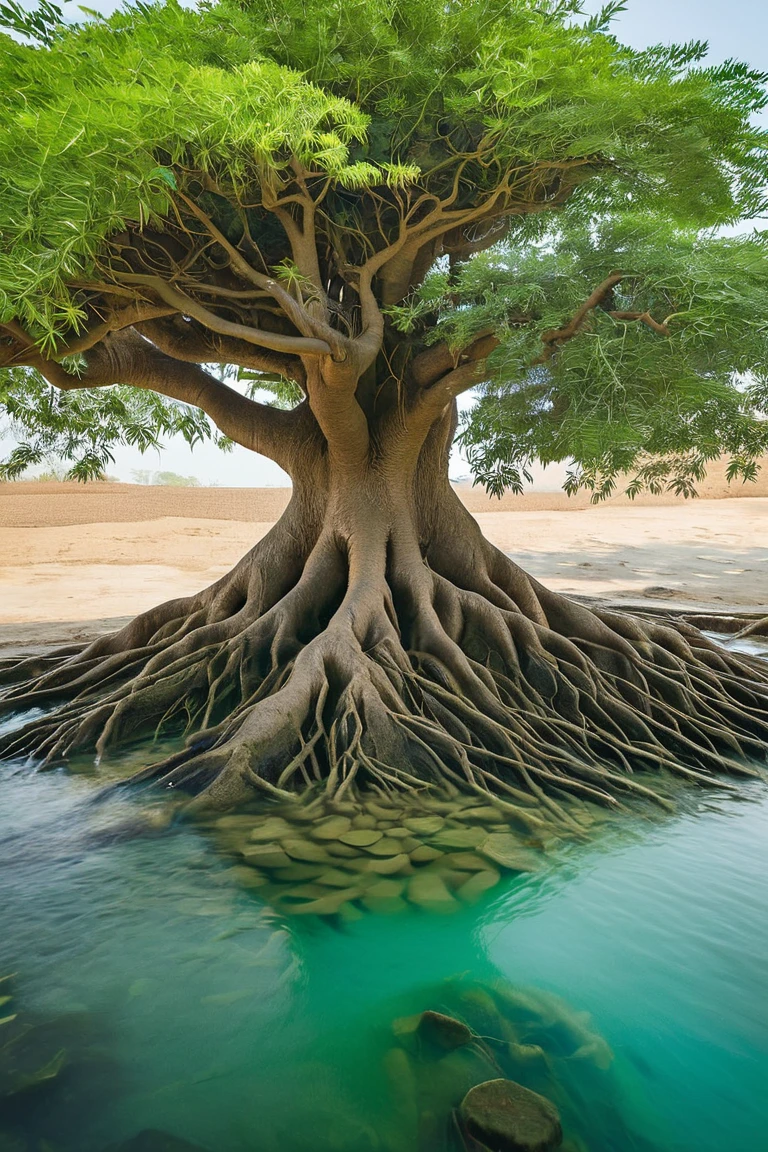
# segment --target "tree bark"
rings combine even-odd
[[[390,402],[364,386],[365,366],[328,356],[307,365],[305,403],[268,424],[273,448],[293,476],[293,497],[282,519],[229,574],[196,596],[165,603],[85,648],[7,664],[0,671],[8,687],[0,707],[5,713],[43,707],[49,711],[0,737],[0,756],[32,755],[48,766],[85,752],[100,756],[159,730],[179,735],[179,750],[137,777],[190,790],[214,805],[231,806],[260,793],[281,797],[312,785],[337,803],[359,787],[410,792],[437,784],[494,794],[496,803],[530,827],[532,797],[556,819],[570,820],[562,799],[570,796],[614,806],[626,795],[667,803],[652,784],[659,772],[717,786],[730,786],[725,777],[753,776],[768,747],[768,674],[757,659],[724,651],[688,625],[587,609],[545,589],[486,541],[448,483],[448,458],[456,424],[455,404],[429,387],[408,403]]]

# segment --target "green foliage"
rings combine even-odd
[[[430,0],[290,0],[276,9],[270,0],[223,0],[193,11],[168,3],[141,3],[103,19],[49,32],[45,8],[39,48],[4,38],[0,74],[0,151],[4,160],[0,189],[0,321],[16,317],[48,351],[62,333],[83,324],[82,302],[71,282],[94,274],[103,242],[130,222],[160,222],[171,212],[174,190],[198,188],[202,174],[236,204],[260,203],[284,183],[293,157],[330,178],[329,209],[339,223],[366,226],[365,200],[350,194],[417,179],[433,192],[444,193],[458,179],[458,204],[474,203],[497,184],[502,172],[536,166],[543,184],[555,177],[549,166],[567,164],[568,180],[586,181],[582,207],[668,201],[677,216],[717,223],[762,209],[766,136],[749,127],[749,113],[765,103],[764,78],[740,65],[697,68],[698,47],[637,53],[621,47],[597,23],[572,21],[576,5],[488,0],[439,5]],[[600,170],[599,184],[586,179]],[[4,22],[18,27],[13,12]]]
[[[18,443],[0,467],[0,481],[18,479],[28,468],[48,462],[52,457],[72,465],[62,478],[84,481],[101,478],[106,468],[114,462],[113,449],[119,445],[128,445],[145,451],[162,447],[162,436],[178,434],[191,446],[217,436],[208,419],[200,410],[168,400],[153,393],[127,387],[59,392],[48,384],[39,373],[26,369],[7,369],[0,373],[0,410],[8,414],[9,428]]]
[[[489,363],[489,379],[479,390],[479,400],[466,416],[461,436],[476,477],[493,492],[520,488],[531,461],[570,461],[566,490],[587,488],[597,500],[613,493],[619,474],[629,473],[627,493],[668,490],[691,496],[709,461],[724,453],[730,458],[729,478],[754,479],[756,458],[768,451],[768,234],[726,240],[675,227],[665,220],[634,215],[604,220],[596,227],[565,218],[560,229],[535,246],[516,245],[480,255],[463,268],[436,326],[461,347],[475,334],[492,327],[502,338]],[[577,333],[542,363],[542,333],[564,327],[596,287],[616,270],[628,274],[586,318]],[[613,318],[608,312],[647,314],[669,332],[659,333],[643,321]]]
[[[519,207],[499,222],[497,248],[439,263],[416,290],[388,309],[389,324],[414,353],[443,336],[458,350],[481,331],[502,337],[462,434],[475,475],[493,491],[523,483],[531,459],[574,461],[568,484],[606,496],[623,470],[633,473],[630,489],[670,485],[686,493],[711,457],[727,451],[734,475],[748,476],[766,444],[766,242],[717,240],[712,229],[765,211],[768,134],[754,126],[752,114],[766,106],[766,76],[739,63],[703,64],[707,46],[697,41],[638,52],[619,45],[609,28],[621,0],[586,20],[576,0],[285,0],[210,0],[191,10],[169,0],[136,2],[113,14],[66,26],[50,0],[28,14],[16,0],[0,0],[0,24],[28,41],[0,35],[0,323],[23,329],[49,357],[102,313],[82,284],[108,280],[121,265],[121,237],[172,234],[190,198],[211,215],[230,243],[245,245],[299,302],[312,300],[313,286],[297,267],[273,203],[295,178],[296,163],[312,174],[318,244],[329,281],[397,239],[403,204],[451,198],[451,211],[471,212],[507,181]],[[21,440],[0,473],[10,477],[53,452],[71,461],[73,476],[101,474],[118,442],[155,446],[161,434],[179,431],[191,443],[212,433],[203,415],[150,394],[120,388],[55,396],[35,371],[6,369],[0,396]],[[606,275],[617,268],[628,274],[571,338],[540,364],[542,331],[562,327]],[[242,383],[288,408],[301,399],[299,388],[281,378],[241,372]],[[647,310],[670,334],[607,315]],[[548,209],[568,203],[558,218]]]

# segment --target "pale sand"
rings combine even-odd
[[[224,574],[269,528],[287,502],[288,492],[282,489],[175,489],[120,485],[0,484],[0,648],[88,637],[163,600],[193,593]],[[691,502],[646,499],[638,505],[620,499],[595,508],[551,492],[490,502],[478,489],[458,488],[489,539],[552,589],[629,604],[659,604],[768,612],[768,483],[762,482],[755,497],[702,499]],[[706,495],[724,496],[726,492],[713,481]]]

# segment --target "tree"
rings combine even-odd
[[[718,239],[716,227],[763,211],[768,140],[749,120],[766,102],[765,77],[737,63],[703,66],[704,44],[630,52],[609,33],[610,11],[586,21],[573,1],[387,0],[220,0],[191,12],[172,3],[146,4],[67,28],[50,5],[31,18],[6,4],[6,22],[33,39],[2,45],[1,349],[7,397],[34,440],[54,426],[76,462],[106,450],[122,428],[188,421],[190,436],[206,434],[200,408],[222,436],[270,457],[292,475],[293,497],[283,519],[228,575],[198,595],[164,604],[96,643],[6,665],[4,709],[47,709],[1,740],[3,755],[34,754],[48,764],[162,729],[187,735],[180,751],[141,774],[229,805],[260,791],[274,797],[318,780],[335,801],[359,786],[411,790],[431,781],[496,793],[512,810],[534,797],[554,812],[565,793],[613,805],[620,794],[655,795],[642,771],[670,771],[692,781],[747,774],[768,739],[768,676],[755,659],[718,649],[691,626],[581,606],[545,589],[486,541],[447,483],[460,393],[480,389],[462,433],[477,475],[495,490],[520,483],[530,458],[575,460],[570,483],[602,494],[629,468],[633,488],[671,484],[686,492],[712,454],[730,452],[733,474],[752,475],[766,437],[766,248],[762,238]],[[105,434],[93,431],[96,412],[124,404]],[[265,388],[278,403],[254,399]]]

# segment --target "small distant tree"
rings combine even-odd
[[[186,487],[200,487],[200,481],[194,476],[186,476],[170,471],[157,471],[153,477],[153,483],[161,486]]]
[[[489,544],[448,485],[448,460],[462,392],[478,397],[460,431],[475,476],[494,492],[522,487],[531,461],[572,460],[567,486],[604,496],[627,471],[630,492],[668,487],[687,494],[711,458],[727,452],[731,476],[751,477],[768,443],[768,282],[765,238],[720,239],[715,228],[764,211],[767,138],[750,120],[766,102],[766,77],[739,63],[706,66],[702,43],[630,51],[609,32],[614,3],[588,21],[573,0],[284,0],[218,0],[187,11],[174,3],[142,4],[67,28],[49,3],[31,17],[6,5],[6,18],[29,42],[4,39],[1,69],[0,330],[4,405],[27,435],[5,466],[8,475],[53,441],[82,477],[101,467],[115,441],[152,445],[162,430],[179,431],[190,441],[215,434],[272,458],[292,476],[293,498],[281,521],[229,574],[198,595],[164,604],[93,645],[7,666],[5,709],[46,706],[45,714],[1,740],[4,754],[34,753],[49,763],[86,748],[101,752],[160,726],[191,734],[179,754],[145,773],[232,804],[259,790],[275,797],[315,780],[337,801],[361,785],[411,790],[433,781],[495,793],[513,809],[534,797],[553,812],[564,793],[611,804],[620,793],[651,794],[632,770],[666,768],[692,780],[748,771],[746,758],[766,751],[768,678],[748,657],[718,651],[693,628],[579,605],[547,590]]]

